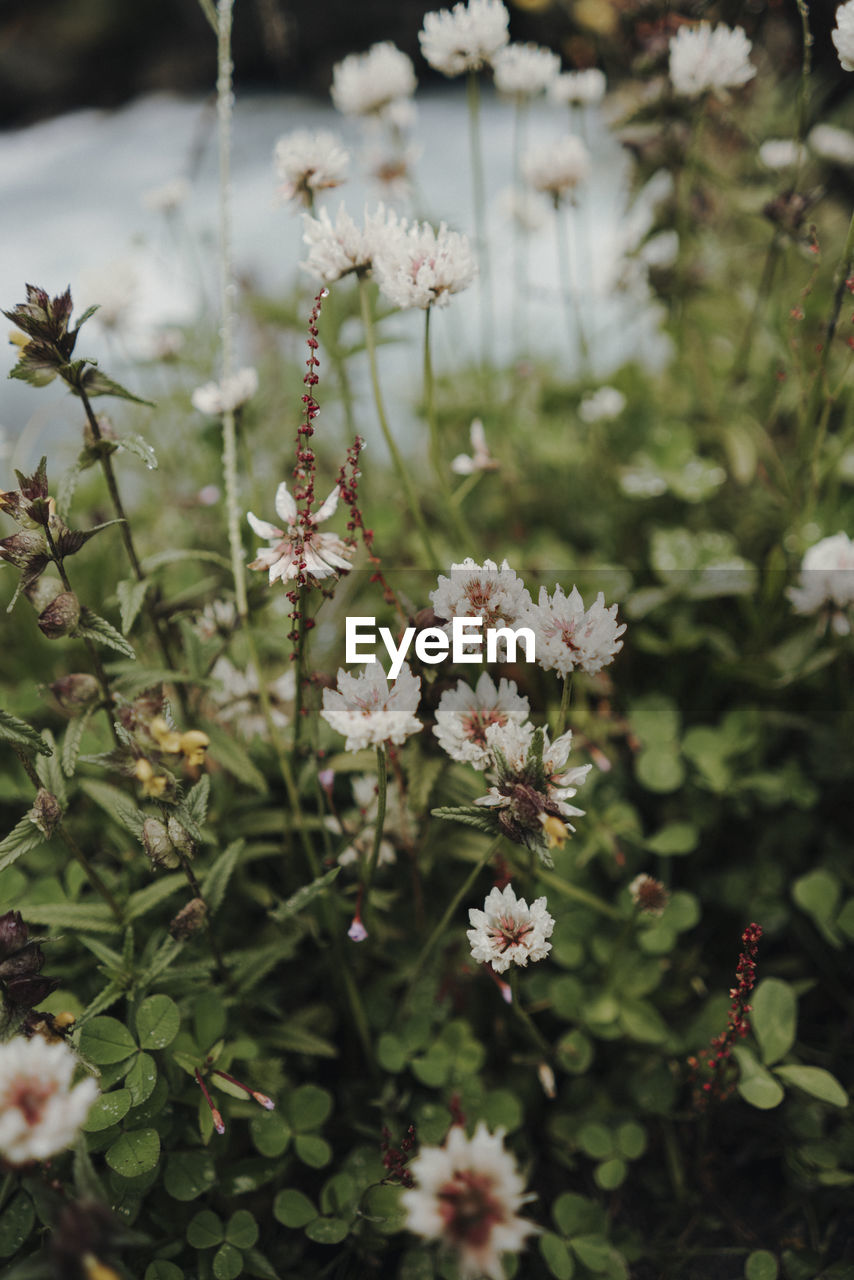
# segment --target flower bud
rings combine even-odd
[[[149,732],[161,750],[169,754],[178,754],[181,750],[181,735],[175,730],[170,727],[164,716],[156,715],[149,723]]]
[[[63,591],[63,587],[59,579],[42,576],[24,588],[24,592],[37,614],[43,613],[56,599]]]
[[[147,854],[155,867],[162,867],[173,868],[179,866],[180,860],[169,836],[166,826],[159,820],[155,818],[149,818],[144,821],[142,840]]]
[[[175,849],[189,858],[194,857],[196,846],[189,833],[174,816],[170,816],[167,823],[168,836]]]
[[[203,928],[206,920],[207,910],[206,905],[201,898],[193,898],[182,908],[169,925],[169,933],[175,940],[185,940],[197,933]]]
[[[100,697],[100,688],[95,677],[86,673],[74,673],[59,679],[48,687],[62,711],[73,716],[92,706]]]
[[[28,927],[24,922],[19,911],[9,911],[0,917],[0,961],[20,950],[28,943]]]
[[[75,593],[66,591],[60,593],[46,609],[39,615],[38,626],[45,636],[50,639],[54,639],[74,633],[79,625],[80,617],[80,605]]]
[[[206,750],[210,743],[208,735],[199,730],[191,730],[182,734],[180,738],[180,749],[184,754],[187,764],[191,766],[199,766],[204,763]]]
[[[35,802],[28,816],[47,839],[51,837],[62,817],[62,808],[58,800],[51,792],[44,788],[39,788]]]

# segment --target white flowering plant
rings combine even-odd
[[[5,591],[0,673],[0,1270],[8,1280],[318,1280],[333,1275],[401,1280],[649,1280],[663,1276],[837,1277],[850,1268],[850,981],[854,888],[848,851],[854,600],[854,240],[846,173],[854,156],[854,118],[840,92],[854,61],[851,5],[841,5],[811,65],[801,21],[819,37],[817,10],[678,18],[595,6],[509,8],[497,0],[471,0],[400,24],[326,60],[332,102],[307,129],[282,129],[267,182],[270,235],[296,266],[288,287],[244,268],[228,205],[232,107],[229,0],[207,13],[218,24],[219,237],[199,234],[175,278],[204,277],[196,312],[172,340],[125,355],[120,335],[135,295],[122,271],[102,283],[111,346],[98,347],[93,311],[34,283],[6,302],[14,389],[36,405],[46,384],[66,395],[28,425],[5,412],[0,462],[0,586]],[[147,211],[170,222],[200,202],[168,170]],[[502,230],[500,192],[511,175],[516,228]],[[447,186],[461,136],[465,183]],[[795,94],[777,68],[800,68]]]

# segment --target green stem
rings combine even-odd
[[[6,1172],[0,1187],[0,1211],[4,1207],[13,1187],[16,1175],[13,1169]]]
[[[219,945],[213,930],[212,921],[208,918],[206,922],[206,930],[211,951],[219,980],[226,981],[228,976]],[[205,899],[186,854],[180,850],[176,850],[183,872],[194,897],[205,903]]]
[[[480,91],[477,71],[470,70],[467,81],[467,96],[476,242],[479,270],[479,285],[481,312],[481,365],[483,369],[488,367],[492,350],[492,297],[488,238],[486,228],[486,211],[484,170],[480,132]]]
[[[478,483],[483,476],[484,472],[480,470],[468,474],[451,494],[451,501],[454,506],[460,506]]]
[[[433,548],[416,493],[396,443],[390,431],[382,397],[377,365],[375,336],[367,283],[361,274],[358,278],[361,312],[366,349],[368,355],[372,386],[378,420],[396,472],[412,516],[419,533],[429,567],[436,567],[440,562]]]
[[[512,1007],[518,1019],[525,1028],[527,1033],[539,1051],[549,1058],[553,1055],[553,1047],[536,1026],[530,1015],[523,1007],[521,1003],[519,990],[518,969],[512,965],[509,976],[512,996]]]
[[[589,351],[583,325],[580,305],[570,262],[568,245],[569,235],[569,226],[568,219],[562,219],[559,200],[555,197],[554,208],[555,213],[554,220],[560,283],[566,309],[567,329],[570,346],[575,355],[576,341],[582,367],[586,368],[589,363]]]
[[[378,861],[385,819],[387,796],[387,767],[385,749],[379,745],[376,749],[377,761],[378,805],[373,845],[370,855],[365,867],[363,879],[363,899],[366,910],[369,906],[369,895],[373,877]]]
[[[740,344],[732,376],[734,384],[742,382],[747,375],[754,337],[758,329],[764,304],[770,292],[782,246],[782,237],[779,231],[775,230],[767,251],[755,301]]]
[[[588,906],[600,914],[612,919],[622,919],[621,912],[591,892],[582,889],[564,880],[553,871],[541,865],[535,869],[536,877],[565,897]]]
[[[810,477],[815,489],[826,428],[827,415],[823,413],[823,407],[828,409],[832,402],[828,394],[826,379],[829,356],[854,256],[854,214],[852,214],[841,259],[837,268],[833,301],[827,323],[818,366],[814,379],[802,429],[803,437],[806,441],[814,424],[817,428],[811,452]]]
[[[504,840],[504,836],[499,835],[493,841],[476,864],[453,898],[419,954],[409,980],[405,999],[408,1000],[415,983],[465,896],[469,893],[481,871],[491,860]]]
[[[305,662],[307,637],[306,624],[307,620],[305,615],[307,596],[307,587],[303,584],[298,587],[296,608],[298,616],[296,624],[297,635],[295,661],[295,690],[293,743],[294,763],[298,767],[303,714],[305,675]]]
[[[430,323],[432,308],[428,307],[425,312],[424,351],[423,366],[425,410],[429,427],[431,459],[443,500],[456,536],[464,549],[473,547],[473,537],[467,528],[459,506],[453,503],[442,449],[435,403],[435,387],[432,362],[430,334]]]
[[[526,297],[527,271],[527,238],[519,216],[513,216],[513,274],[514,286],[513,335],[514,345],[519,355],[526,355],[528,346],[527,339],[528,331]],[[516,99],[513,134],[513,175],[514,193],[518,198],[524,191],[521,166],[526,130],[528,102],[521,96]]]
[[[555,738],[560,737],[565,730],[568,718],[571,703],[573,672],[571,671],[564,677],[563,682],[560,707],[555,728]]]

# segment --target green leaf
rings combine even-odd
[[[812,918],[813,922],[828,942],[838,948],[842,945],[834,924],[841,895],[841,886],[837,876],[823,868],[818,868],[796,879],[792,887],[792,896],[797,905]]]
[[[0,1257],[4,1258],[13,1256],[22,1246],[29,1236],[35,1224],[35,1212],[32,1200],[24,1191],[18,1191],[8,1203],[0,1214]]]
[[[123,1061],[137,1051],[137,1046],[128,1029],[116,1019],[108,1016],[100,1016],[92,1019],[81,1029],[78,1047],[82,1055],[97,1065],[107,1065]]]
[[[332,1160],[332,1149],[325,1140],[312,1134],[298,1134],[294,1141],[294,1147],[299,1160],[313,1168],[322,1168]]]
[[[52,793],[64,809],[67,804],[67,791],[65,777],[61,767],[60,759],[52,732],[47,728],[43,735],[47,744],[51,749],[51,754],[47,756],[41,755],[36,757],[35,764],[36,772],[43,787]]]
[[[268,789],[266,779],[253,762],[245,748],[237,742],[231,734],[220,726],[205,721],[205,729],[210,739],[209,756],[241,782],[262,794],[266,793]]]
[[[563,1235],[571,1237],[600,1232],[606,1230],[607,1220],[604,1210],[592,1201],[575,1193],[567,1192],[557,1197],[552,1206],[552,1214],[556,1225]]]
[[[144,1280],[184,1280],[184,1274],[178,1266],[168,1260],[158,1259],[149,1264],[144,1275]]]
[[[136,654],[133,648],[121,634],[107,621],[95,613],[86,606],[81,606],[80,621],[74,635],[80,638],[90,639],[113,649],[131,659],[136,659]]]
[[[76,1024],[78,1031],[96,1016],[125,996],[126,990],[123,982],[113,981],[94,998],[78,1018]]]
[[[25,815],[0,843],[0,872],[11,866],[21,857],[46,842],[45,837],[29,816]]]
[[[222,568],[230,573],[232,569],[231,561],[220,553],[195,548],[191,549],[176,549],[163,551],[145,559],[142,564],[143,571],[149,576],[160,568],[170,564],[188,561],[195,565],[200,561],[214,564]]]
[[[145,1053],[139,1053],[135,1058],[133,1063],[125,1078],[125,1084],[130,1093],[133,1106],[137,1106],[148,1100],[154,1089],[158,1078],[157,1066],[153,1058]]]
[[[656,744],[641,751],[635,758],[635,772],[639,782],[648,790],[658,793],[668,793],[676,790],[682,785],[685,775],[685,769],[675,744]]]
[[[700,831],[694,824],[686,822],[674,822],[668,824],[659,830],[656,834],[645,841],[645,848],[650,851],[660,856],[671,856],[687,854],[695,850],[699,842]]]
[[[244,1209],[238,1209],[229,1219],[226,1230],[226,1241],[237,1249],[245,1250],[254,1246],[258,1240],[259,1230],[253,1214]]]
[[[92,715],[92,709],[90,708],[69,722],[63,740],[61,759],[62,770],[67,778],[73,776],[82,743],[82,739]]]
[[[732,1050],[740,1068],[740,1076],[737,1087],[740,1094],[749,1104],[759,1109],[772,1109],[779,1105],[784,1096],[784,1091],[779,1083],[755,1058],[748,1048],[741,1046],[737,1046]]]
[[[777,1062],[789,1052],[795,1040],[797,1020],[797,1002],[794,990],[785,982],[776,978],[766,978],[759,983],[751,1001],[752,1006],[751,1023],[752,1029],[759,1043],[762,1061],[767,1065]]]
[[[184,803],[190,816],[199,828],[203,825],[207,815],[210,795],[210,776],[205,773],[200,777],[198,781],[186,795]]]
[[[186,888],[187,883],[181,872],[160,876],[150,884],[130,895],[127,901],[124,911],[124,920],[129,922],[142,916],[157,906],[182,888]]]
[[[257,1248],[252,1248],[245,1253],[244,1258],[245,1269],[247,1273],[262,1280],[280,1280],[279,1275],[265,1256]]]
[[[831,1105],[842,1108],[848,1106],[849,1096],[838,1080],[829,1072],[822,1068],[792,1064],[776,1067],[774,1073],[788,1083],[816,1098]]]
[[[471,807],[450,807],[447,806],[430,810],[431,816],[446,820],[458,822],[490,835],[494,835],[496,830],[496,820],[487,816],[484,810]]]
[[[84,1132],[93,1133],[100,1132],[120,1122],[130,1109],[132,1099],[130,1090],[126,1088],[121,1088],[105,1094],[101,1094],[92,1105],[83,1128]]]
[[[747,1280],[776,1280],[779,1273],[778,1263],[774,1255],[766,1250],[754,1250],[745,1261],[744,1274]]]
[[[313,1084],[304,1084],[293,1092],[288,1103],[289,1117],[296,1132],[300,1133],[320,1127],[328,1117],[332,1110],[333,1100],[329,1092]]]
[[[325,890],[337,877],[341,870],[341,866],[336,866],[310,883],[301,887],[291,897],[271,911],[271,916],[277,923],[281,923],[302,911],[311,901]]]
[[[261,1154],[274,1159],[284,1153],[290,1142],[292,1135],[291,1128],[283,1116],[277,1111],[264,1111],[255,1115],[250,1122],[250,1130],[255,1147]]]
[[[180,1028],[180,1016],[177,1005],[168,995],[158,994],[147,997],[138,1008],[136,1015],[136,1029],[141,1049],[155,1050],[164,1048],[173,1041]]]
[[[82,385],[87,395],[91,398],[107,395],[112,396],[150,407],[154,407],[153,402],[138,397],[107,375],[89,361],[89,366],[82,375]]]
[[[601,1160],[613,1154],[615,1147],[615,1140],[610,1130],[604,1125],[595,1121],[584,1124],[578,1134],[578,1144],[585,1153],[592,1158]]]
[[[644,1153],[647,1143],[646,1131],[641,1125],[633,1121],[627,1121],[619,1126],[616,1133],[617,1147],[621,1155],[630,1160],[638,1159]]]
[[[137,1177],[153,1169],[157,1163],[160,1153],[160,1137],[154,1128],[144,1128],[124,1133],[109,1147],[106,1153],[106,1162],[115,1172],[127,1178]]]
[[[121,629],[124,636],[129,633],[142,606],[149,584],[148,580],[144,579],[129,578],[119,581],[116,586],[116,592],[119,602],[121,614]]]
[[[206,1151],[192,1150],[184,1152],[175,1152],[167,1156],[164,1179],[165,1189],[174,1199],[187,1202],[197,1198],[215,1184],[216,1172],[212,1158]]]
[[[158,468],[156,453],[152,446],[140,435],[136,433],[132,433],[118,439],[117,443],[120,449],[126,450],[141,459],[145,463],[147,470],[154,470]]]
[[[215,861],[204,877],[203,886],[204,897],[208,908],[208,919],[215,914],[223,902],[227,886],[245,848],[245,841],[239,839],[232,842]]]
[[[199,1250],[215,1247],[222,1243],[224,1239],[224,1230],[222,1222],[218,1215],[211,1210],[205,1209],[196,1214],[191,1220],[187,1228],[186,1237],[189,1244],[194,1248]]]
[[[539,1250],[552,1276],[559,1280],[571,1280],[575,1269],[573,1258],[565,1241],[559,1236],[551,1232],[545,1232],[539,1238],[538,1244]]]
[[[628,1174],[628,1167],[625,1161],[620,1157],[614,1157],[599,1164],[594,1171],[594,1180],[599,1187],[605,1190],[614,1190],[622,1184]]]
[[[33,750],[42,755],[49,756],[52,750],[40,733],[24,721],[0,708],[0,740],[19,746],[27,750]]]
[[[81,789],[125,829],[141,840],[144,826],[144,817],[132,799],[125,793],[108,783],[96,780],[86,779],[81,782]]]
[[[304,1226],[319,1216],[317,1210],[309,1198],[303,1193],[297,1189],[289,1188],[278,1193],[273,1203],[273,1214],[277,1221],[288,1227],[297,1228]]]
[[[328,1245],[335,1245],[344,1240],[349,1232],[349,1224],[342,1219],[335,1217],[317,1217],[305,1227],[305,1233],[310,1239],[318,1243]]]
[[[214,1257],[212,1267],[214,1277],[218,1280],[234,1280],[243,1272],[243,1257],[239,1250],[228,1243],[224,1243],[218,1250]]]
[[[582,1264],[594,1272],[603,1272],[607,1270],[611,1261],[611,1249],[607,1240],[598,1235],[579,1235],[572,1238],[570,1242],[572,1249]]]
[[[121,926],[108,906],[99,902],[83,903],[57,902],[41,904],[21,904],[30,922],[49,926],[70,927],[93,932],[110,932],[118,930]]]

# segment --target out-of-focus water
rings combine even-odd
[[[78,353],[107,358],[110,371],[121,376],[120,353],[144,345],[156,327],[191,321],[201,307],[211,308],[215,294],[218,185],[215,112],[212,103],[158,96],[139,100],[118,112],[79,112],[0,137],[0,306],[8,308],[24,298],[24,282],[37,283],[55,294],[71,284],[77,314],[90,303],[128,299],[120,340],[107,341],[93,320],[84,331]],[[235,111],[233,162],[234,259],[237,269],[270,295],[285,292],[300,273],[302,218],[277,200],[271,158],[276,139],[296,127],[333,128],[354,148],[353,181],[327,195],[325,202],[333,216],[342,200],[357,219],[365,203],[382,198],[382,191],[359,173],[366,145],[360,126],[316,102],[283,95],[238,99]],[[593,175],[571,219],[580,302],[595,371],[601,378],[628,357],[654,363],[667,356],[656,314],[642,295],[615,290],[622,253],[644,220],[644,212],[627,213],[627,161],[596,110],[587,110],[584,125],[594,158]],[[494,304],[495,355],[503,362],[524,342],[528,353],[553,356],[570,377],[577,366],[558,280],[552,218],[526,238],[527,284],[522,298],[514,281],[514,233],[499,194],[512,183],[514,110],[509,104],[487,97],[482,118]],[[465,94],[450,90],[421,97],[413,141],[421,153],[415,167],[421,213],[472,234],[473,220]],[[62,425],[67,398],[57,383],[39,391],[5,378],[18,353],[0,343],[0,426],[7,437],[5,472],[10,442],[24,436],[17,464],[22,466]],[[481,333],[476,286],[435,316],[436,364],[452,368],[478,356]],[[190,195],[172,221],[146,206],[146,194],[183,175],[190,180]],[[566,113],[544,103],[530,110],[526,134],[530,143],[556,138],[567,129]],[[384,368],[390,379],[406,385],[407,346],[384,349]],[[421,313],[396,318],[397,332],[419,342]]]

